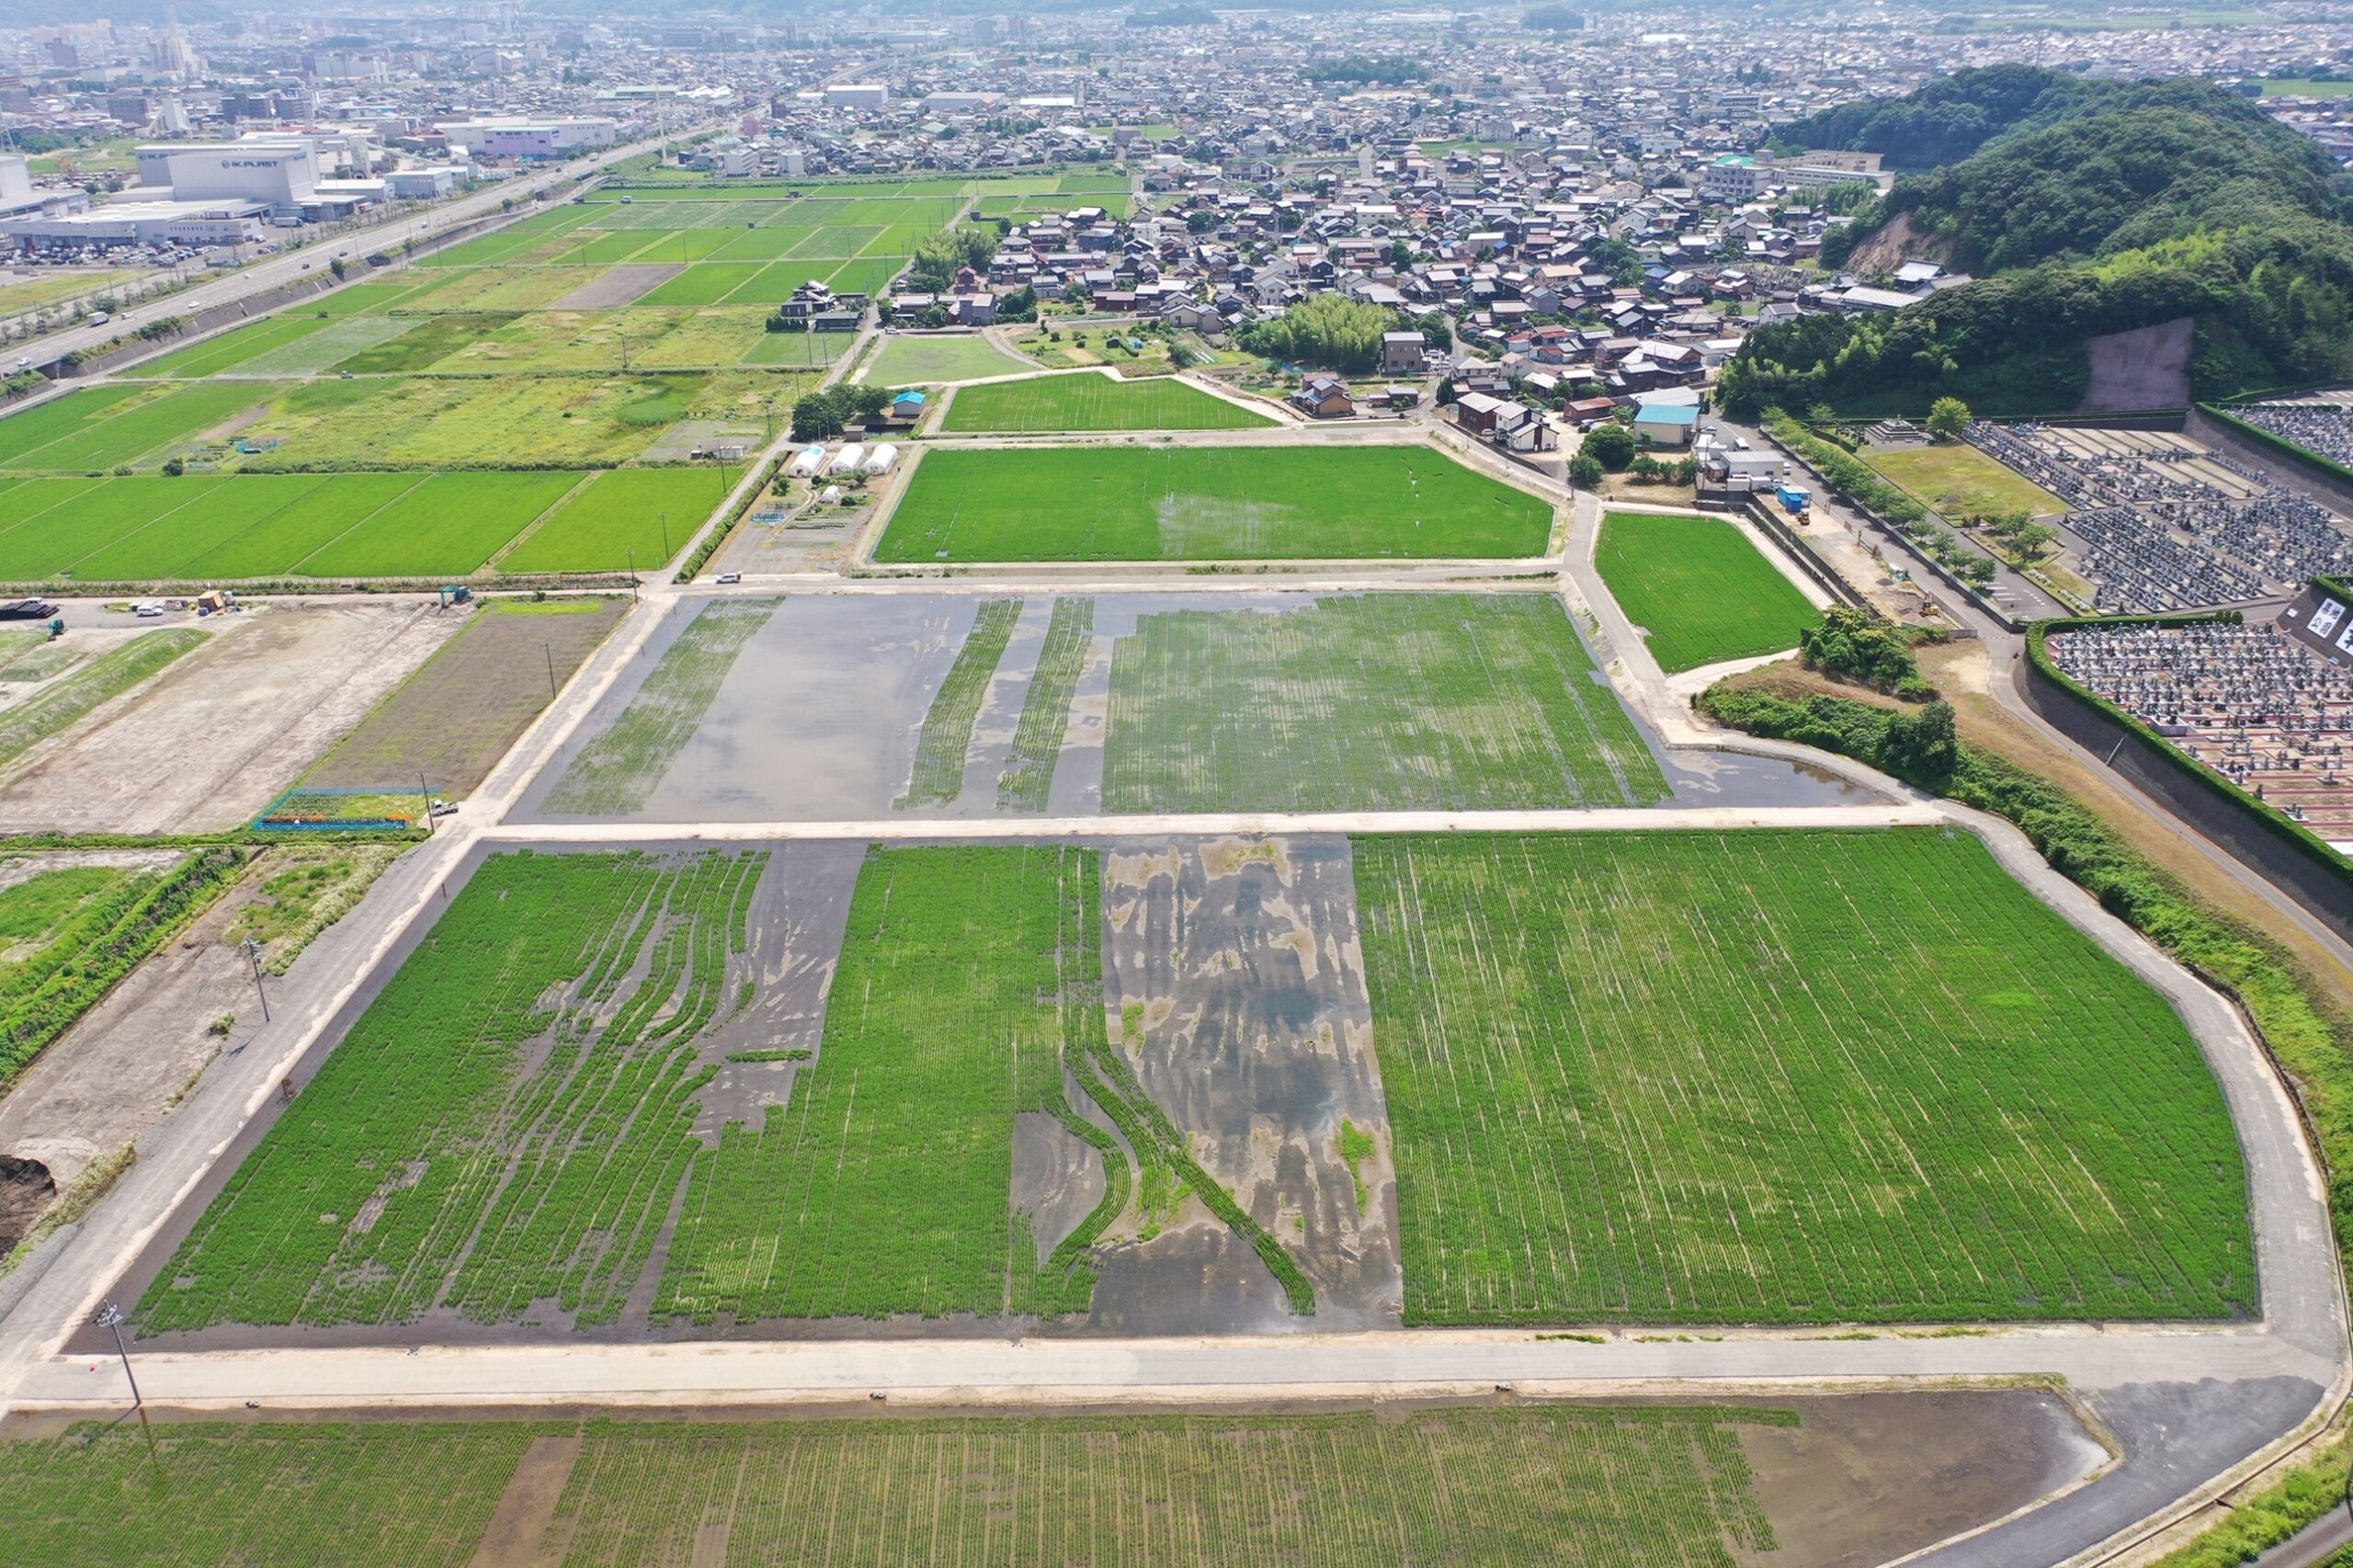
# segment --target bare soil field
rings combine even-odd
[[[2040,1391],[1874,1393],[1773,1402],[1801,1410],[1801,1424],[1793,1427],[1744,1426],[1739,1437],[1779,1547],[1773,1553],[1740,1552],[1745,1568],[1802,1562],[1812,1568],[1871,1568],[2004,1516],[2072,1483],[2106,1460],[2106,1454],[2059,1396]]]
[[[627,610],[626,599],[487,604],[462,617],[446,616],[458,631],[311,768],[303,782],[323,787],[362,787],[410,781],[422,774],[439,793],[460,795],[474,790]]]
[[[552,301],[548,308],[561,310],[607,309],[626,306],[684,269],[678,264],[624,264],[614,267]]]
[[[41,744],[0,792],[0,831],[100,831],[134,833],[222,830],[246,823],[300,775],[301,769],[430,655],[460,622],[415,605],[335,604],[251,611],[153,680],[100,706],[63,733]]]

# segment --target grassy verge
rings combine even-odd
[[[239,911],[224,934],[228,941],[259,940],[264,946],[263,968],[282,976],[311,941],[349,912],[405,846],[370,843],[335,846],[300,846],[262,863],[266,875],[257,896]]]

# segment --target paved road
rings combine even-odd
[[[215,280],[119,312],[107,324],[44,335],[18,352],[40,364],[51,364],[71,351],[97,349],[143,324],[162,317],[189,315],[311,276],[325,267],[331,248],[308,244],[301,249],[266,257]],[[521,197],[591,170],[598,170],[657,145],[654,140],[617,147],[435,206],[414,217],[339,235],[345,248],[359,256],[398,245],[498,211],[503,201]]]

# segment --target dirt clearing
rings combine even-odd
[[[244,824],[297,778],[304,767],[427,657],[460,624],[425,605],[338,605],[252,610],[151,682],[112,699],[40,746],[0,794],[0,831],[123,832],[220,831]]]
[[[1771,1402],[1802,1412],[1796,1427],[1745,1426],[1737,1429],[1779,1549],[1769,1554],[1742,1553],[1745,1564],[1803,1563],[1813,1568],[1870,1568],[1991,1521],[2075,1482],[2108,1458],[2059,1396],[2040,1392],[1937,1392],[1852,1395]]]

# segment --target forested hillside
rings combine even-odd
[[[1824,149],[1879,153],[1890,169],[1926,169],[1964,159],[1995,136],[2024,126],[2044,123],[2069,111],[2093,85],[2081,79],[2018,63],[1962,71],[1901,97],[1868,99],[1829,109],[1789,125],[1774,140],[1782,153]]]
[[[2086,386],[2085,338],[2195,314],[2200,320],[2191,379],[2199,396],[2353,375],[2353,232],[2344,177],[2318,149],[2245,101],[2199,83],[2093,84],[2018,67],[2004,67],[1998,98],[1978,82],[1965,104],[1986,98],[2011,108],[1973,154],[1927,174],[1907,176],[1823,253],[1833,267],[1898,214],[1980,280],[1883,318],[1816,318],[1756,333],[1725,373],[1724,400],[1734,407],[1827,403],[1861,412],[1915,408],[1949,392],[1989,409],[2029,413],[2071,407]],[[1906,98],[1834,111],[1791,130],[1847,130],[1848,142],[1886,134],[1915,119],[1922,100],[1949,115],[1955,97],[1928,99],[1944,83]]]

